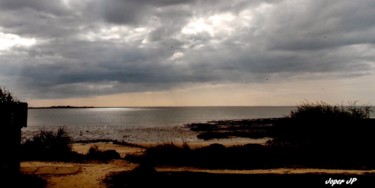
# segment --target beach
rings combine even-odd
[[[375,175],[373,156],[368,149],[373,146],[371,141],[374,121],[369,114],[364,118],[356,118],[344,108],[337,112],[333,119],[327,111],[338,109],[328,106],[312,106],[314,110],[323,111],[319,118],[312,118],[301,109],[302,119],[297,116],[282,117],[274,115],[280,108],[269,114],[273,118],[264,118],[215,120],[193,122],[199,118],[199,112],[207,108],[178,108],[183,111],[190,110],[192,115],[187,118],[183,115],[164,120],[160,113],[166,109],[111,110],[107,116],[112,117],[99,123],[86,118],[75,120],[73,111],[88,114],[101,114],[103,109],[64,110],[65,116],[72,124],[68,126],[51,126],[54,120],[42,126],[31,126],[23,131],[24,141],[22,145],[25,159],[21,162],[21,173],[41,178],[48,187],[146,187],[153,186],[172,187],[176,184],[189,180],[183,187],[201,187],[200,182],[208,186],[229,187],[234,180],[236,186],[248,184],[266,183],[265,186],[284,185],[297,186],[306,182],[311,182],[310,186],[315,187],[344,180],[352,183],[353,178],[358,179],[360,184],[373,184],[371,180]],[[121,126],[116,125],[123,115],[141,113],[139,115],[155,117],[147,120],[127,121]],[[356,149],[357,157],[349,157],[346,147]],[[233,107],[215,109],[224,114]],[[131,126],[145,121],[148,126]],[[239,108],[243,113],[254,108]],[[37,121],[34,116],[34,122],[49,122],[42,118]],[[331,150],[330,146],[342,148],[338,151]],[[170,122],[167,124],[149,123],[156,122]],[[338,131],[342,134],[335,135],[330,134]],[[349,141],[348,135],[356,138]],[[89,126],[84,124],[89,122],[94,124]],[[41,149],[38,154],[33,149]],[[56,143],[51,147],[50,143]]]
[[[47,187],[51,188],[74,187],[83,187],[90,188],[99,187],[103,188],[107,186],[102,182],[106,177],[113,173],[120,172],[130,172],[136,168],[138,164],[128,162],[122,159],[117,159],[106,162],[94,161],[90,161],[82,163],[72,162],[49,162],[33,161],[21,162],[21,172],[25,174],[32,174],[43,178],[47,183]],[[217,170],[187,167],[156,167],[156,172],[194,172],[215,174],[252,175],[257,175],[261,174],[266,175],[287,175],[310,174],[330,175],[335,176],[345,174],[345,175],[354,177],[366,174],[375,174],[375,170],[322,169],[312,168],[287,168],[265,169],[241,170]],[[90,143],[73,143],[73,150],[79,153],[86,154],[91,146],[98,146],[99,149],[106,150],[115,149],[122,157],[131,154],[141,155],[145,150],[145,148],[153,146],[152,144],[139,143],[139,146],[127,146],[115,144],[108,142],[94,142]],[[208,145],[202,140],[200,143],[196,142],[191,147],[200,147]],[[233,143],[228,142],[228,143],[223,142],[221,143],[230,147]]]

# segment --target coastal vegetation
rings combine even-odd
[[[291,111],[289,116],[281,118],[219,121],[186,125],[193,131],[199,132],[198,137],[202,139],[243,137],[256,138],[269,138],[265,144],[250,144],[227,147],[220,144],[213,144],[207,147],[191,148],[186,144],[179,146],[172,144],[164,144],[147,148],[143,155],[126,155],[125,159],[129,161],[143,164],[181,166],[190,166],[213,169],[244,169],[293,167],[312,168],[343,168],[364,169],[375,168],[375,162],[372,160],[375,156],[369,149],[375,147],[373,135],[375,131],[374,120],[370,118],[371,107],[367,106],[332,106],[321,102],[319,103],[308,103],[300,105],[295,110]],[[26,140],[22,143],[21,150],[23,160],[50,160],[67,161],[100,160],[104,161],[121,158],[115,150],[101,151],[96,147],[92,147],[86,155],[79,154],[73,151],[71,145],[72,140],[64,128],[60,128],[56,132],[42,130],[32,138]],[[354,157],[348,154],[352,152],[357,153]]]
[[[0,87],[0,130],[1,128],[0,140],[1,150],[2,148],[0,159],[0,178],[2,186],[19,187],[45,187],[47,182],[43,179],[35,175],[23,174],[19,172],[19,142],[20,130],[22,125],[19,124],[19,118],[18,114],[19,106],[24,106],[26,111],[26,106],[20,102],[20,100],[15,97],[12,92],[11,92],[4,87]],[[15,117],[15,120],[10,119]]]
[[[166,167],[173,169],[185,168],[190,169],[224,170],[287,169],[304,168],[323,169],[347,169],[368,170],[375,169],[375,156],[371,149],[375,147],[374,137],[375,129],[375,122],[370,116],[371,110],[370,106],[355,106],[329,105],[322,102],[317,103],[306,103],[299,106],[286,117],[262,119],[213,121],[205,123],[197,123],[186,125],[189,129],[198,133],[198,138],[206,140],[238,137],[255,139],[262,138],[268,138],[267,142],[263,144],[251,144],[228,146],[220,144],[213,144],[203,147],[190,147],[188,143],[178,145],[171,143],[152,146],[143,146],[125,142],[109,140],[99,140],[129,147],[141,147],[146,150],[141,153],[127,153],[123,159],[115,150],[101,150],[96,146],[92,146],[86,154],[79,154],[72,150],[72,139],[62,127],[55,132],[42,130],[32,138],[24,141],[21,147],[23,160],[63,161],[84,162],[92,161],[107,162],[113,159],[119,159],[140,165],[132,171],[117,172],[107,175],[103,182],[109,187],[140,187],[153,186],[174,187],[177,182],[188,182],[180,187],[192,187],[213,186],[222,187],[246,185],[250,178],[253,183],[262,184],[266,186],[288,185],[297,187],[305,182],[313,182],[310,187],[315,187],[329,178],[330,174],[230,174],[222,173],[218,174],[202,172],[180,171],[181,172],[167,171],[162,172],[155,169]],[[361,178],[361,183],[368,182],[375,177],[372,173],[355,176]],[[351,179],[350,173],[335,176],[344,179]]]
[[[32,138],[24,140],[21,144],[21,160],[30,160],[53,161],[70,161],[79,158],[79,154],[78,154],[72,150],[72,139],[64,128],[59,128],[56,132],[52,131],[42,130],[32,137]]]
[[[120,159],[121,157],[119,153],[115,150],[107,150],[103,151],[99,149],[97,145],[91,146],[88,152],[85,157],[88,161],[89,160],[107,161],[115,159]]]
[[[108,150],[102,151],[96,146],[91,147],[86,155],[80,154],[72,150],[72,138],[67,132],[65,128],[61,127],[56,131],[52,131],[42,130],[32,137],[32,138],[24,140],[21,144],[21,160],[26,161],[34,160],[45,161],[67,161],[80,162],[96,160],[97,161],[106,161],[114,159],[119,159],[120,155],[114,150]]]
[[[164,171],[158,172],[153,168],[162,167],[177,168],[190,167],[194,169],[228,169],[237,170],[286,168],[291,169],[299,168],[330,169],[375,169],[373,149],[375,145],[373,134],[375,133],[375,122],[370,117],[371,108],[367,106],[333,106],[322,103],[308,103],[298,106],[296,110],[290,112],[289,116],[281,118],[245,120],[215,121],[204,123],[188,124],[188,128],[199,133],[198,137],[203,139],[240,137],[259,138],[266,137],[271,139],[265,144],[250,144],[226,147],[220,144],[213,144],[206,147],[192,148],[187,144],[180,146],[173,144],[165,144],[149,148],[141,156],[133,155],[127,155],[125,159],[141,164],[132,172],[119,172],[109,175],[104,181],[108,187],[147,187],[151,186],[164,187],[173,187],[177,184],[181,187],[242,187],[249,184],[264,187],[278,187],[282,186],[293,187],[322,187],[327,180],[331,178],[332,174],[240,174],[212,173],[183,171],[179,172],[173,171]],[[356,186],[365,187],[372,183],[374,174],[363,174],[354,176],[362,180]],[[352,175],[348,174],[334,175],[338,179],[350,182]]]
[[[265,145],[251,144],[228,147],[218,144],[214,144],[207,147],[192,149],[187,146],[183,147],[167,144],[147,149],[143,156],[126,156],[130,161],[151,163],[157,165],[189,166],[218,169],[248,169],[289,167],[314,168],[368,169],[375,168],[374,153],[369,149],[375,147],[374,137],[375,129],[374,119],[370,118],[371,107],[367,106],[333,106],[320,102],[318,103],[308,103],[298,106],[296,110],[290,112],[289,116],[281,118],[231,121],[220,121],[187,125],[191,130],[199,132],[198,138],[209,139],[232,138],[236,136],[254,138],[270,138]]]
[[[193,131],[198,132],[198,138],[205,140],[237,137],[254,138],[272,138],[273,141],[281,141],[283,137],[304,137],[306,132],[314,133],[318,135],[324,132],[343,130],[347,127],[351,127],[357,130],[372,123],[373,120],[370,118],[371,106],[358,106],[354,103],[348,106],[338,105],[330,105],[324,102],[319,102],[315,103],[304,103],[300,105],[294,110],[293,109],[287,117],[275,118],[240,120],[232,120],[212,121],[205,123],[197,123],[187,124],[186,127]],[[285,141],[291,143],[292,139]],[[321,133],[315,133],[316,131],[322,131]],[[293,133],[293,135],[289,135],[288,132]]]
[[[13,104],[21,102],[16,98],[13,95],[10,91],[5,89],[4,87],[0,87],[0,104]]]
[[[308,147],[329,147],[339,149],[351,148],[353,150],[358,149],[362,151],[367,151],[362,147],[367,147],[375,143],[373,137],[375,130],[375,120],[370,118],[371,106],[357,106],[354,104],[349,106],[329,105],[323,102],[318,103],[306,103],[298,106],[296,110],[292,111],[288,117],[275,122],[270,133],[273,139],[269,141],[268,145],[290,145]]]

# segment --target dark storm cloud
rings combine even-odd
[[[19,90],[23,90],[24,95],[31,98],[59,98],[83,96],[92,96],[125,92],[157,91],[179,87],[188,84],[228,83],[257,83],[264,82],[265,78],[271,75],[277,78],[277,82],[300,75],[311,75],[310,79],[315,79],[314,75],[339,78],[372,74],[374,67],[374,43],[373,34],[375,30],[375,2],[370,0],[351,1],[347,0],[337,1],[254,1],[236,0],[232,1],[168,0],[156,0],[138,1],[134,0],[80,1],[12,0],[0,0],[0,33],[9,33],[28,38],[33,38],[37,41],[35,45],[28,47],[17,45],[6,51],[0,51],[0,79]]]
[[[93,13],[97,14],[96,16],[103,19],[108,22],[118,24],[134,24],[136,25],[142,22],[146,22],[154,14],[158,12],[157,10],[153,9],[154,8],[166,7],[174,5],[179,5],[194,2],[193,0],[147,0],[143,1],[135,0],[109,0],[105,1],[91,1],[88,6],[89,9],[93,10]]]
[[[331,48],[356,44],[375,43],[370,37],[375,30],[375,20],[370,18],[375,16],[375,12],[370,10],[375,9],[375,2],[368,0],[361,0],[359,1],[313,1],[300,7],[304,11],[279,11],[275,12],[275,16],[271,23],[275,25],[275,31],[269,30],[269,32],[277,32],[278,34],[270,33],[274,42],[272,46],[277,49],[286,50],[324,50],[327,48]],[[291,8],[290,5],[281,5],[280,10],[287,10]]]
[[[58,14],[62,14],[66,12],[66,10],[61,1],[40,0],[4,0],[0,1],[0,6],[2,10],[18,10],[23,11],[27,9],[35,10],[36,11],[45,13]]]
[[[27,37],[35,37],[41,39],[46,39],[48,40],[56,38],[62,38],[76,34],[82,30],[82,27],[86,27],[91,24],[86,18],[82,18],[78,13],[62,4],[60,1],[38,0],[10,0],[8,1],[0,0],[0,29],[6,33],[11,33]]]

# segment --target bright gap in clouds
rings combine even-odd
[[[11,49],[13,47],[28,47],[32,46],[36,44],[36,40],[32,38],[33,39],[28,38],[24,38],[17,35],[6,33],[1,33],[0,31],[0,51],[3,51]]]
[[[197,34],[206,32],[207,33],[212,37],[213,37],[218,34],[230,34],[234,29],[231,24],[231,23],[235,18],[236,17],[229,13],[225,13],[223,14],[219,14],[201,18],[192,18],[189,22],[181,31],[183,34],[190,35],[195,35]]]
[[[140,27],[138,28],[132,28],[125,26],[104,26],[97,30],[91,31],[90,31],[81,35],[82,36],[79,37],[92,42],[101,41],[108,41],[123,42],[127,42],[142,41],[147,35],[149,31],[149,29]]]

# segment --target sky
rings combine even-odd
[[[295,105],[307,101],[323,101],[335,104],[347,103],[357,101],[361,104],[375,105],[375,88],[373,83],[375,79],[375,1],[371,0],[234,0],[55,0],[0,0],[0,85],[13,92],[20,100],[28,102],[30,106],[72,105],[89,106],[260,106]]]

